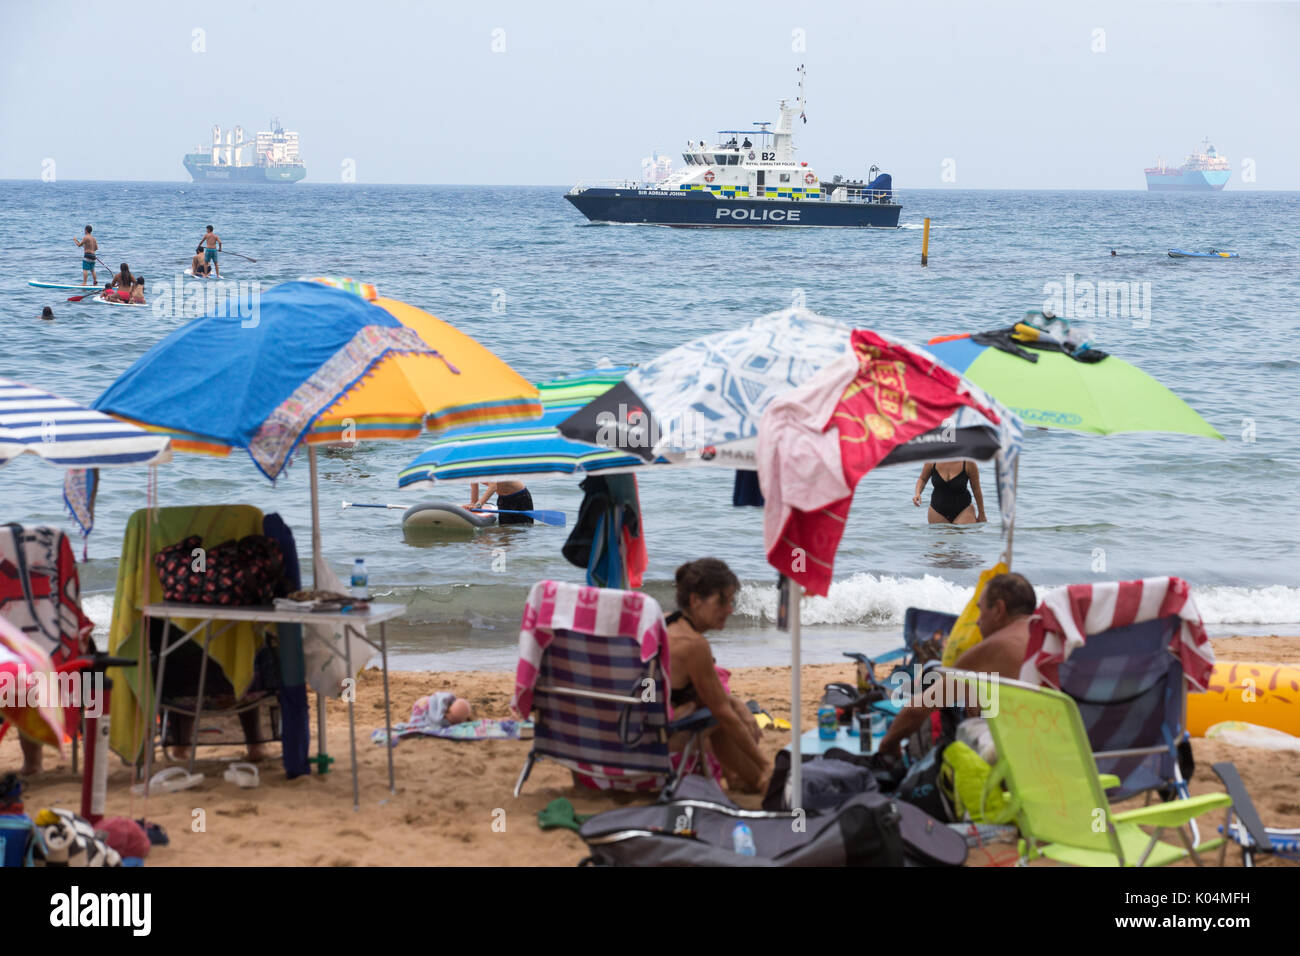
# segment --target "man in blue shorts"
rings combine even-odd
[[[204,258],[205,264],[210,264],[213,275],[219,277],[218,253],[221,249],[221,239],[214,233],[212,225],[207,225],[206,234],[201,240],[201,244],[204,248]]]

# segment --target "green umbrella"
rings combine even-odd
[[[926,345],[927,351],[978,385],[1003,404],[1013,409],[1025,425],[1106,434],[1126,432],[1169,432],[1223,439],[1222,435],[1184,401],[1145,372],[1113,355],[1094,363],[1081,362],[1061,352],[1033,348],[1031,343],[1021,343],[1038,361],[1032,361],[965,337]]]

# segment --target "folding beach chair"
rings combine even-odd
[[[1100,772],[1119,777],[1119,785],[1107,791],[1109,799],[1116,801],[1156,789],[1172,790],[1181,799],[1190,795],[1179,764],[1179,745],[1188,738],[1183,728],[1186,696],[1182,663],[1170,649],[1177,638],[1179,619],[1173,616],[1150,620],[1092,635],[1059,666],[1060,689],[1076,702]]]
[[[681,720],[669,719],[671,676],[666,666],[667,638],[661,609],[654,599],[641,593],[546,581],[534,585],[525,608],[514,706],[523,716],[536,711],[533,744],[514,791],[517,797],[537,760],[545,756],[572,770],[576,783],[597,789],[662,790],[662,799],[669,799],[683,775],[697,762],[705,763],[699,748],[700,734],[716,723],[707,708],[699,708]],[[692,736],[675,767],[669,753],[669,737],[685,730]]]
[[[1120,783],[1113,775],[1099,775],[1076,703],[1062,692],[1015,681],[944,668],[941,672],[956,685],[964,685],[969,700],[977,700],[978,681],[993,681],[984,691],[995,695],[984,713],[997,746],[998,762],[988,780],[982,802],[986,807],[992,788],[1007,784],[1009,803],[1004,813],[992,823],[1014,821],[1022,833],[1021,861],[1043,856],[1067,864],[1085,866],[1161,866],[1189,856],[1201,866],[1200,852],[1223,845],[1220,838],[1195,846],[1184,828],[1189,821],[1203,813],[1232,807],[1232,797],[1223,793],[1205,794],[1121,812],[1112,811],[1102,790]],[[1175,829],[1184,847],[1175,846],[1158,839],[1166,829]],[[1151,835],[1142,830],[1143,825],[1155,828]]]
[[[1215,763],[1212,768],[1219,777],[1234,803],[1223,833],[1241,846],[1243,867],[1254,867],[1256,854],[1272,854],[1288,860],[1300,862],[1300,829],[1266,828],[1259,816],[1233,762]],[[1221,851],[1220,863],[1224,857]]]

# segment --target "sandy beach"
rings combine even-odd
[[[567,771],[544,761],[535,768],[520,799],[511,791],[530,744],[526,741],[457,742],[428,738],[406,739],[395,748],[397,795],[388,794],[384,748],[369,741],[370,731],[383,724],[382,680],[377,669],[363,672],[356,705],[361,796],[361,811],[353,812],[345,704],[328,701],[328,750],[337,760],[331,773],[286,780],[277,757],[262,764],[260,788],[240,789],[222,778],[225,762],[240,757],[239,749],[204,748],[199,768],[207,777],[192,790],[143,798],[130,796],[130,771],[114,756],[109,783],[108,816],[146,817],[163,825],[172,843],[152,850],[148,866],[371,866],[394,865],[487,866],[572,866],[586,856],[584,843],[571,830],[540,831],[535,814],[556,797],[569,797],[580,815],[645,800],[576,790]],[[1192,741],[1197,767],[1190,786],[1193,794],[1219,789],[1209,765],[1226,759],[1235,763],[1266,825],[1300,828],[1300,805],[1295,792],[1300,773],[1300,753],[1242,748],[1197,737]],[[407,719],[416,697],[441,690],[453,690],[470,700],[477,716],[507,717],[513,673],[469,671],[448,673],[392,672],[391,683],[395,722]],[[81,782],[69,772],[69,761],[47,751],[45,772],[29,783],[23,798],[29,813],[50,805],[78,808]],[[743,699],[757,698],[776,717],[789,717],[789,668],[739,667],[732,670],[732,689]],[[1300,637],[1268,636],[1215,640],[1216,655],[1224,659],[1300,664]],[[848,663],[803,667],[804,722],[811,727],[822,686],[831,680],[853,680]],[[1004,845],[973,853],[968,866],[1005,862],[1012,848]],[[0,768],[18,768],[20,755],[12,733],[0,745]],[[766,730],[762,748],[773,755],[789,742],[789,732]],[[758,795],[733,795],[742,806],[758,807]],[[1239,852],[1230,848],[1227,865],[1239,866]],[[1290,865],[1265,857],[1261,865]]]

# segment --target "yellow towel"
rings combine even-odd
[[[140,758],[152,702],[153,681],[149,663],[148,635],[142,625],[141,606],[162,601],[161,584],[152,563],[152,555],[145,555],[147,510],[139,510],[131,516],[123,539],[109,639],[109,653],[138,660],[137,667],[108,669],[108,677],[114,681],[110,747],[129,762]],[[148,548],[153,554],[192,535],[201,536],[205,549],[251,534],[262,534],[262,511],[247,505],[158,508],[148,529]],[[262,642],[254,625],[240,623],[212,641],[209,655],[219,664],[236,692],[242,694],[252,680],[254,658]],[[174,624],[187,632],[200,622],[177,619]],[[147,567],[150,596],[144,596]]]
[[[1009,566],[1001,561],[992,567],[981,572],[974,594],[954,625],[946,641],[942,661],[943,666],[952,666],[963,653],[978,644],[983,638],[977,623],[979,615],[978,600],[986,584],[994,577],[1009,572]]]

